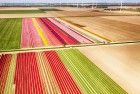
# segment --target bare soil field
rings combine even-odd
[[[103,18],[113,20],[125,22],[134,24],[139,25],[140,25],[140,16],[105,16],[101,18]],[[122,20],[122,18],[123,18],[123,19]]]
[[[140,90],[139,83],[140,85],[140,57],[139,59],[140,53],[140,44],[131,44],[125,45],[119,44],[121,45],[117,45],[101,46],[91,47],[79,48],[80,51],[92,61],[101,69],[108,75],[117,83],[123,88],[130,94],[139,94]]]
[[[115,13],[111,12],[107,12],[103,11],[93,10],[89,9],[91,10],[77,10],[71,11],[73,10],[69,11],[71,10],[64,11],[66,10],[62,11],[56,11],[46,12],[49,13],[54,17],[88,17],[101,16],[113,16],[122,15],[126,15],[128,14],[117,13],[113,12]]]
[[[101,36],[114,42],[131,41],[133,41],[140,40],[140,24],[139,22],[140,16],[137,16],[135,19],[135,16],[109,16],[110,17],[106,16],[102,16],[104,17],[63,17],[62,19],[69,22],[76,24],[78,24],[85,27],[80,27],[90,32]],[[123,17],[125,18],[121,20],[123,21],[117,19],[123,18]]]
[[[124,12],[110,11],[105,11],[102,9],[98,9],[84,8],[79,8],[65,7],[66,8],[58,7],[60,8],[55,8],[57,9],[64,10],[62,11],[54,11],[56,12],[53,11],[49,12],[52,16],[57,17],[74,17],[72,16],[81,17],[87,17],[102,16],[116,16],[123,15],[121,16],[128,15],[140,15],[140,13],[134,13],[136,12],[132,13],[134,12],[130,13]]]

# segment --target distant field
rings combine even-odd
[[[36,13],[46,13],[42,10],[0,10],[0,14],[23,14]]]
[[[46,11],[63,11],[59,9],[49,8],[51,9],[47,8],[49,9],[45,8],[47,9],[43,8],[45,9],[41,9],[39,10]]]
[[[110,8],[108,9],[108,8],[104,10],[118,11],[121,10],[127,11],[140,12],[140,8],[135,8],[137,9],[131,8],[122,8],[124,9],[117,8],[113,9],[115,8]]]

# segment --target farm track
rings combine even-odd
[[[91,44],[87,44],[75,45],[70,45],[58,46],[44,47],[31,48],[19,49],[5,50],[0,50],[0,52],[1,54],[14,53],[31,52],[45,51],[54,50],[58,50],[67,49],[76,48],[91,47],[97,46],[112,45],[126,45],[135,44],[139,44],[140,42],[140,40],[136,41],[132,41],[120,42],[104,43]]]

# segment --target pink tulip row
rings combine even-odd
[[[78,33],[73,30],[72,30],[69,28],[65,26],[64,25],[63,23],[58,21],[54,18],[48,18],[49,20],[60,28],[65,32],[74,38],[81,43],[92,43],[92,41],[82,35]]]
[[[22,24],[22,28],[21,41],[21,48],[26,48],[35,47],[39,47],[43,46],[42,40],[41,39],[36,30],[34,26],[31,18],[23,18]]]

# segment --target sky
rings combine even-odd
[[[121,2],[121,1],[125,3],[126,2],[133,2],[131,3],[135,2],[133,3],[138,2],[140,2],[140,0],[0,0],[0,3],[61,3],[59,2],[68,3],[66,2],[72,3],[83,2],[87,3],[96,2],[100,2],[105,3],[103,2],[116,3]]]

